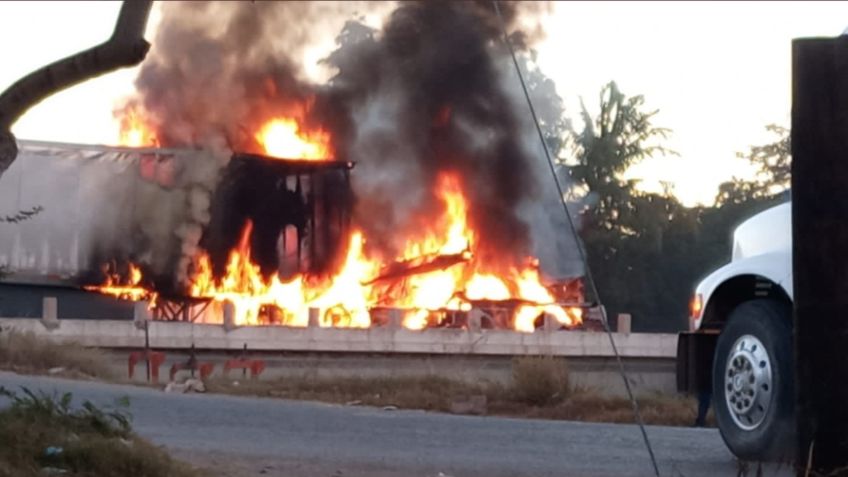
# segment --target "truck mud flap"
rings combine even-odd
[[[682,392],[696,394],[703,391],[709,391],[711,387],[713,359],[719,333],[693,332],[678,333],[676,372],[677,391]]]

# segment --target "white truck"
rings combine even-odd
[[[734,231],[731,262],[710,274],[697,285],[690,307],[689,332],[681,333],[678,341],[677,382],[679,390],[698,394],[702,400],[711,394],[712,406],[721,435],[729,448],[737,457],[748,460],[764,460],[784,457],[792,452],[794,441],[794,384],[792,328],[792,263],[791,202],[786,202],[758,214],[744,222]]]

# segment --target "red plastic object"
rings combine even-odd
[[[151,351],[137,351],[135,352],[130,352],[128,364],[128,375],[131,380],[134,375],[135,366],[141,361],[145,361],[149,363],[150,369],[150,378],[154,383],[158,383],[158,374],[160,365],[165,361],[165,354],[161,352]]]
[[[264,370],[266,365],[264,360],[233,359],[232,359],[225,361],[224,368],[224,373],[226,376],[231,369],[246,369],[250,370],[252,379],[258,377]]]

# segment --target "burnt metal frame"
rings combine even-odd
[[[178,298],[174,297],[164,298],[160,298],[156,300],[156,305],[153,311],[153,316],[155,320],[168,321],[172,321],[195,322],[205,311],[211,302],[209,299],[185,298]]]
[[[345,188],[350,192],[350,171],[356,166],[354,162],[338,160],[305,160],[278,158],[249,153],[235,153],[231,159],[246,162],[261,162],[267,164],[274,164],[280,169],[280,178],[286,180],[290,177],[294,177],[296,181],[295,190],[301,195],[304,177],[309,179],[309,189],[306,195],[306,206],[308,210],[307,231],[297,228],[297,268],[301,270],[303,259],[302,241],[305,234],[310,237],[308,255],[313,260],[319,247],[318,237],[322,237],[325,242],[329,240],[333,208],[336,212],[341,237],[346,236],[345,231],[349,227],[351,215],[350,210],[345,211],[334,207],[328,207],[326,201],[322,201],[322,234],[319,234],[316,222],[318,202],[315,189],[316,175],[323,171],[332,170],[342,170]],[[329,243],[323,243],[323,249],[327,250]],[[321,194],[326,196],[327,192],[322,190]]]

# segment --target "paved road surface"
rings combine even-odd
[[[630,425],[612,425],[486,417],[455,416],[417,411],[385,411],[378,409],[281,400],[210,395],[170,395],[153,389],[0,373],[0,385],[13,389],[20,385],[46,391],[73,392],[75,398],[104,403],[128,394],[137,432],[194,463],[213,470],[216,475],[322,476],[333,477],[368,476],[428,477],[585,476],[649,476],[653,473],[637,427]],[[663,475],[702,476],[736,476],[738,467],[715,430],[662,427],[647,428]]]

